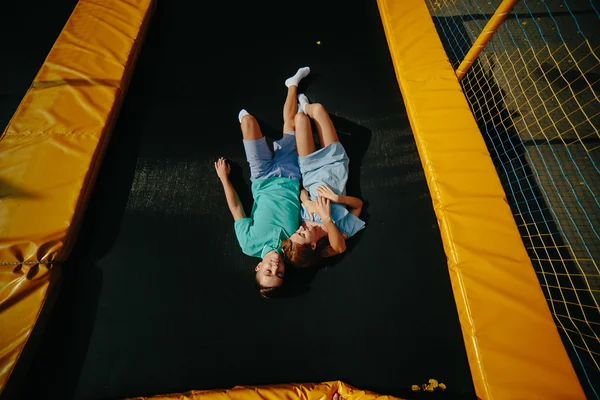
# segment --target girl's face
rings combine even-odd
[[[299,228],[290,238],[291,241],[297,244],[315,244],[319,238],[319,234],[318,230],[314,225],[308,226],[301,225]]]

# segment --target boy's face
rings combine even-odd
[[[255,268],[257,280],[262,287],[277,287],[282,284],[285,270],[285,265],[281,256],[274,249],[264,256],[262,261]]]

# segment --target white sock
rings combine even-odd
[[[295,75],[287,79],[285,82],[286,87],[294,86],[298,86],[298,85],[303,78],[307,76],[310,72],[310,68],[308,67],[303,67],[298,70]]]
[[[301,112],[306,113],[305,108],[306,105],[309,104],[309,100],[305,94],[299,94],[298,97],[298,106],[299,112]]]
[[[242,109],[239,113],[238,117],[240,124],[241,122],[243,117],[247,115],[251,115],[244,109]]]

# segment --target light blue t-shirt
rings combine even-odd
[[[274,177],[265,179],[251,179],[254,202],[250,218],[242,218],[234,223],[235,233],[241,248],[244,253],[250,256],[261,258],[271,250],[275,250],[282,254],[281,241],[291,236],[299,227],[300,202],[299,198],[300,184],[297,180],[279,177]]]
[[[345,195],[348,177],[349,159],[344,148],[340,142],[335,142],[306,156],[299,157],[299,164],[302,175],[303,183],[304,188],[309,192],[309,196],[311,200],[315,200],[318,196],[317,188],[322,185],[326,185],[334,192],[339,195]],[[331,219],[340,231],[350,237],[365,227],[365,222],[349,212],[344,205],[331,203]],[[305,207],[302,205],[301,214],[302,221],[310,221],[309,214]],[[313,222],[322,223],[320,217],[315,213],[313,216]]]
[[[349,238],[365,227],[365,222],[348,211],[346,207],[340,204],[335,204],[331,203],[331,218],[334,223],[340,232],[345,233]],[[301,217],[302,221],[310,221],[309,214],[304,205],[302,205],[301,212]],[[323,223],[318,214],[314,213],[312,222]]]

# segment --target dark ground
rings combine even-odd
[[[401,396],[410,393],[410,386],[435,378],[447,384],[449,394],[473,399],[473,389],[439,233],[423,173],[396,80],[375,1],[308,1],[271,5],[248,2],[198,2],[176,0],[159,2],[110,145],[78,241],[65,273],[61,292],[24,386],[22,399],[101,399],[246,385],[341,380],[361,388]],[[237,115],[242,106],[258,117],[267,137],[281,135],[281,109],[285,94],[284,79],[306,64],[314,71],[304,88],[310,99],[324,104],[331,113],[352,161],[350,192],[366,200],[367,229],[354,238],[346,255],[313,276],[296,277],[305,283],[286,299],[262,300],[253,286],[253,267],[257,261],[243,255],[235,240],[232,220],[211,163],[219,156],[228,156],[236,165],[236,185],[248,210],[251,202]],[[41,1],[0,5],[1,44],[6,62],[1,63],[0,124],[7,123],[68,16],[74,2],[65,0],[50,6]]]

